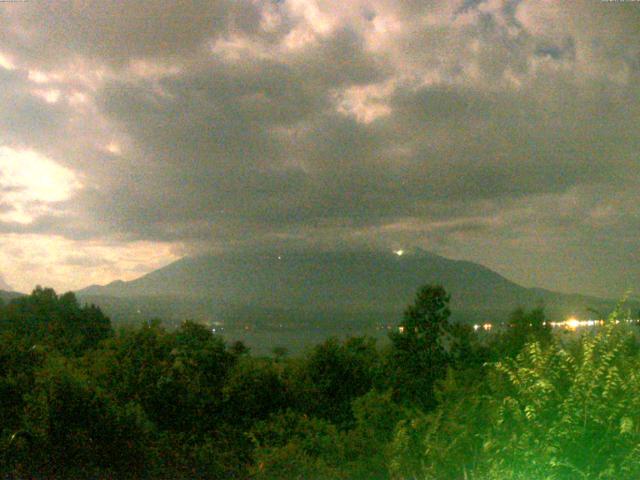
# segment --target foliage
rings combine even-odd
[[[544,346],[548,345],[552,339],[551,325],[548,321],[547,323],[543,308],[539,307],[528,312],[521,308],[515,309],[511,314],[507,323],[505,331],[495,337],[494,344],[494,348],[496,355],[496,359],[507,356],[513,357],[519,353],[527,342],[537,341]]]
[[[426,285],[419,290],[414,303],[407,308],[404,314],[404,319],[397,331],[390,334],[392,345],[391,356],[389,364],[389,377],[392,381],[397,398],[402,398],[425,409],[429,409],[435,407],[435,397],[433,393],[433,387],[436,381],[444,377],[449,359],[445,343],[450,327],[448,320],[451,313],[449,307],[450,297],[442,286]]]
[[[147,468],[146,441],[153,429],[139,405],[133,402],[117,404],[92,387],[83,372],[78,370],[70,361],[62,357],[52,356],[37,373],[34,390],[25,396],[25,411],[21,427],[30,434],[31,449],[29,461],[32,469],[42,476],[73,478],[84,478],[100,474],[116,475],[122,478],[139,477]]]
[[[91,305],[81,307],[72,291],[58,297],[52,289],[37,287],[31,295],[19,298],[12,301],[4,308],[0,317],[0,323],[3,332],[13,332],[17,335],[35,344],[46,344],[55,348],[67,355],[78,355],[91,348],[95,348],[101,340],[110,337],[113,333],[109,320],[98,307]]]
[[[255,478],[264,479],[314,478],[351,479],[381,479],[388,478],[387,469],[388,457],[387,446],[392,437],[395,426],[404,413],[401,407],[392,400],[390,392],[381,393],[373,390],[365,395],[353,401],[352,407],[355,420],[353,427],[345,430],[340,429],[328,421],[290,410],[272,417],[255,425],[251,433],[251,437],[256,449],[254,472]]]
[[[640,444],[640,376],[637,369],[638,357],[636,353],[630,355],[627,347],[630,333],[612,323],[594,336],[584,335],[575,354],[558,345],[543,351],[538,343],[528,344],[515,362],[504,362],[496,364],[497,382],[504,381],[504,395],[497,396],[495,428],[491,430],[485,446],[486,453],[496,459],[489,463],[488,470],[495,475],[510,472],[556,478],[596,478],[601,479],[636,478],[640,473],[636,455]]]
[[[338,467],[344,460],[343,442],[339,432],[335,426],[325,420],[288,410],[256,424],[249,435],[256,449],[253,476],[257,479],[274,479],[343,478]]]
[[[305,362],[304,371],[308,378],[305,388],[309,394],[310,408],[311,413],[321,418],[328,419],[340,425],[346,425],[353,421],[351,406],[352,400],[367,393],[372,387],[376,373],[378,356],[373,339],[358,337],[347,339],[343,344],[334,338],[330,339],[315,347]]]
[[[572,340],[553,337],[541,309],[514,312],[504,333],[484,339],[467,326],[449,324],[449,296],[441,286],[424,286],[407,309],[400,329],[390,335],[391,344],[379,348],[372,338],[329,339],[300,356],[288,356],[285,349],[277,349],[272,357],[254,357],[241,341],[229,345],[204,326],[190,321],[169,332],[156,321],[113,333],[109,320],[97,307],[81,306],[73,294],[57,295],[53,290],[38,288],[31,295],[0,306],[0,475],[5,478],[330,479],[538,479],[559,480],[581,478],[606,480],[640,477],[640,350],[636,336],[613,317],[605,327]]]
[[[586,333],[572,346],[553,341],[544,348],[540,342],[529,342],[515,358],[508,357],[487,367],[488,371],[474,382],[459,382],[456,374],[450,375],[441,387],[442,398],[439,408],[433,412],[400,424],[396,432],[392,469],[398,478],[419,474],[422,478],[517,479],[543,478],[553,480],[581,478],[596,479],[636,478],[640,473],[637,457],[640,447],[640,376],[638,372],[639,359],[635,337],[623,326],[613,321],[595,334]],[[420,446],[417,453],[412,447],[416,441]]]

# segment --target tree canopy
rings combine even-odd
[[[613,318],[604,328],[571,337],[552,334],[542,310],[516,310],[502,331],[483,337],[466,325],[450,324],[449,295],[441,286],[429,285],[421,288],[386,345],[367,337],[330,338],[301,355],[292,356],[279,349],[271,356],[255,357],[242,342],[227,342],[204,325],[188,321],[170,331],[156,321],[114,332],[107,317],[95,306],[80,305],[74,294],[57,295],[53,290],[37,288],[32,294],[0,306],[0,473],[7,478],[100,478],[409,479],[612,479],[639,477],[637,457],[640,450],[640,350],[636,334]]]

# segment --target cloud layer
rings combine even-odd
[[[205,250],[271,248],[397,248],[414,244],[452,256],[482,262],[525,284],[615,296],[640,278],[637,255],[640,208],[637,200],[640,104],[640,8],[632,3],[536,1],[532,0],[388,1],[236,0],[207,2],[32,2],[0,5],[0,149],[14,159],[0,164],[0,235],[15,247],[27,238],[55,239],[57,247],[84,251],[90,258],[58,252],[37,260],[38,271],[75,266],[78,282],[139,274],[119,256],[142,254],[141,245],[163,245],[169,261],[180,254]],[[34,185],[54,175],[31,166],[22,184],[6,180],[10,167],[23,155],[33,155],[69,174],[53,179],[62,197],[34,197]],[[38,280],[5,254],[0,263],[10,283],[22,286]]]

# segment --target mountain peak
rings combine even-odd
[[[186,257],[132,281],[115,281],[103,287],[91,287],[77,292],[83,296],[140,297],[169,297],[238,305],[250,305],[289,309],[318,309],[335,308],[366,309],[373,308],[400,311],[411,301],[417,289],[424,284],[441,284],[452,294],[452,310],[495,310],[506,311],[521,306],[531,308],[543,301],[548,304],[592,301],[584,297],[569,297],[556,293],[522,287],[491,270],[474,262],[449,259],[421,248],[407,248],[384,251],[335,251],[313,252],[306,251],[272,252],[261,251],[245,253],[233,252]]]

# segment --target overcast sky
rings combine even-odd
[[[524,285],[611,296],[640,286],[640,2],[512,0],[328,0],[114,1],[0,3],[0,287],[28,291],[38,283],[64,290],[136,277],[188,254],[221,250],[371,248],[389,250],[417,246],[451,257],[479,262]]]

